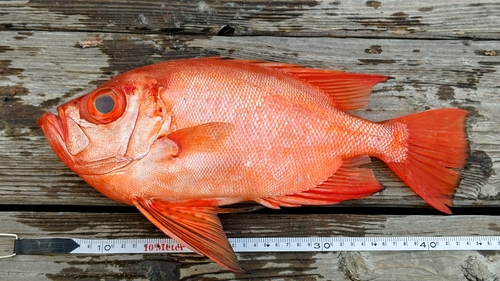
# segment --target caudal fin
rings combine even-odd
[[[452,213],[448,207],[452,205],[452,197],[460,179],[460,174],[455,169],[463,168],[468,152],[468,146],[464,125],[467,111],[454,108],[448,109],[437,109],[409,115],[386,121],[385,123],[398,122],[406,125],[408,134],[407,145],[407,154],[405,160],[398,162],[390,162],[386,163],[403,181],[423,199],[432,206],[445,213]]]

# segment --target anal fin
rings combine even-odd
[[[177,203],[168,202],[157,198],[149,199],[135,198],[133,202],[140,212],[156,226],[166,234],[200,255],[206,256],[217,263],[224,268],[236,272],[245,272],[245,270],[240,266],[225,234],[222,228],[221,222],[217,216],[219,212],[225,213],[235,211],[242,211],[239,209],[221,209],[211,204],[210,200],[195,200],[187,202]]]
[[[361,156],[344,160],[342,166],[330,177],[326,181],[311,189],[298,193],[280,196],[276,196],[256,199],[255,201],[267,207],[276,209],[280,207],[297,207],[303,205],[328,205],[338,203],[342,201],[360,198],[373,194],[382,190],[383,188],[375,178],[370,168],[359,168],[360,165],[369,163],[371,159],[367,156]]]

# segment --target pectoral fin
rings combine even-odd
[[[197,200],[184,203],[171,203],[157,198],[149,199],[135,198],[133,202],[143,215],[147,217],[150,221],[166,234],[184,245],[198,254],[206,256],[224,268],[236,272],[245,272],[245,270],[240,266],[225,234],[222,228],[221,222],[217,216],[218,212],[229,212],[214,206],[210,206],[209,202],[205,202],[202,200]]]
[[[208,152],[218,150],[224,145],[225,141],[234,129],[234,125],[226,122],[211,122],[196,126],[184,128],[173,132],[167,135],[169,139],[177,143],[181,151],[199,151]]]

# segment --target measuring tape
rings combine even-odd
[[[453,236],[431,237],[416,237],[274,237],[252,238],[230,238],[229,241],[235,252],[322,252],[345,251],[441,251],[464,250],[500,250],[500,236]],[[62,254],[135,254],[162,253],[187,253],[192,251],[171,238],[129,239],[95,239],[61,238],[21,239],[16,234],[0,234],[1,236],[14,238],[14,253],[2,257],[9,257],[17,255]]]

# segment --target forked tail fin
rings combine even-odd
[[[406,125],[408,134],[407,145],[407,154],[404,160],[400,162],[390,162],[386,163],[405,183],[423,199],[433,207],[445,213],[452,213],[448,207],[452,205],[452,197],[460,179],[459,172],[451,169],[458,169],[464,166],[468,152],[468,143],[466,139],[465,122],[467,111],[454,108],[432,110],[409,115],[386,121],[384,123],[398,122]]]

